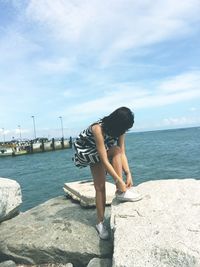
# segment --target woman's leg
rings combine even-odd
[[[108,154],[108,158],[109,158],[114,169],[121,179],[123,180],[123,170],[122,159],[121,148],[118,146],[114,146],[110,148],[107,153]]]
[[[95,164],[90,166],[91,172],[93,177],[95,190],[96,192],[96,200],[97,218],[97,223],[101,222],[104,220],[105,204],[106,200],[105,183],[106,177],[105,168],[104,168],[102,163],[100,161],[99,163],[95,163]]]

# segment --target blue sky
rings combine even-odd
[[[122,0],[95,0],[91,1],[81,0],[17,0],[0,0],[0,140],[18,137],[20,130],[23,138],[30,138],[34,137],[32,116],[34,116],[37,136],[45,136],[50,137],[61,136],[61,122],[58,116],[62,116],[65,137],[75,135],[82,129],[94,121],[108,114],[118,107],[127,105],[135,112],[135,120],[134,131],[140,131],[175,128],[196,126],[200,126],[200,0],[166,0],[158,1],[144,0],[140,1]]]

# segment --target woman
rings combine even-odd
[[[108,232],[104,224],[103,225],[106,199],[105,185],[107,171],[113,178],[115,182],[117,191],[116,192],[116,197],[121,200],[132,201],[138,200],[139,196],[128,189],[133,185],[132,178],[125,151],[125,132],[133,126],[134,120],[134,115],[128,107],[120,107],[109,115],[89,126],[86,130],[82,131],[74,143],[75,153],[74,161],[76,166],[81,168],[82,167],[90,166],[91,171],[94,181],[94,185],[96,193],[97,223],[96,228],[100,238],[106,240],[109,236]],[[123,180],[123,171],[126,177],[125,183]]]

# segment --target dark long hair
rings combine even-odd
[[[120,107],[111,113],[110,115],[106,116],[102,119],[102,128],[105,134],[107,134],[113,137],[118,137],[123,134],[129,129],[133,126],[134,122],[134,115],[132,111],[129,108],[125,107]]]

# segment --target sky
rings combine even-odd
[[[144,0],[139,1],[133,0],[26,0],[0,0],[0,141],[15,138],[34,138],[34,122],[37,137],[62,137],[62,123],[65,137],[74,136],[91,123],[109,114],[118,107],[125,106],[130,108],[135,114],[135,122],[132,131],[143,131],[200,126],[200,0],[164,0],[160,1]]]

